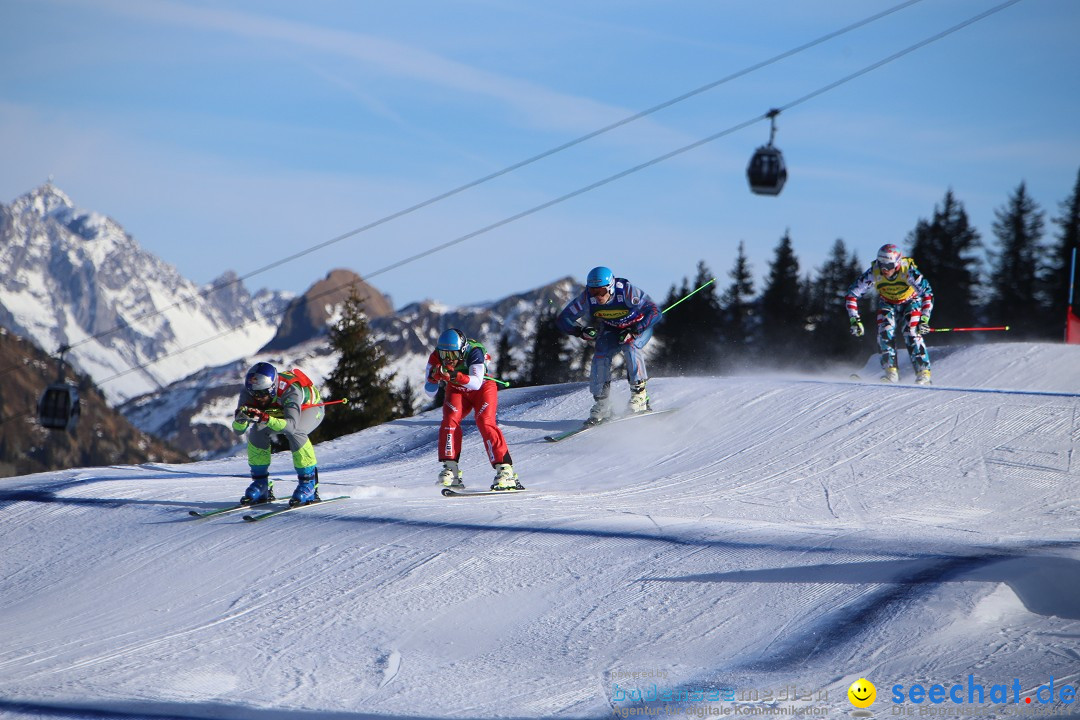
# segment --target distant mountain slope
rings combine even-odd
[[[0,382],[4,389],[0,409],[0,476],[22,475],[49,470],[122,464],[136,464],[150,461],[183,462],[186,456],[155,438],[136,429],[122,415],[108,407],[101,394],[88,378],[70,375],[66,378],[78,386],[81,403],[81,416],[74,433],[44,429],[37,422],[37,401],[43,390],[58,378],[56,361],[28,341],[0,328]]]
[[[212,293],[181,276],[174,268],[145,250],[116,222],[100,214],[79,209],[53,184],[46,184],[0,208],[0,326],[31,339],[49,353],[66,344],[73,347],[66,359],[96,380],[112,402],[159,388],[190,373],[192,368],[218,364],[249,353],[274,335],[278,316],[290,296],[277,292],[260,292],[253,297],[230,271],[209,286],[221,288]],[[215,336],[213,343],[201,342]]]
[[[269,352],[287,349],[321,336],[325,336],[328,328],[336,319],[341,307],[354,289],[364,302],[364,308],[368,318],[378,318],[393,314],[393,308],[388,298],[363,280],[354,272],[344,269],[334,269],[322,280],[316,283],[301,296],[292,300],[285,311],[275,335],[259,352]]]

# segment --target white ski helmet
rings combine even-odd
[[[895,244],[885,244],[879,250],[877,256],[877,262],[880,269],[885,272],[891,272],[900,264],[902,257],[900,250]]]

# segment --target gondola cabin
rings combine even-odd
[[[755,194],[775,196],[779,195],[787,179],[787,172],[781,151],[770,144],[757,148],[749,163],[747,169],[747,176],[750,188]]]
[[[78,391],[74,385],[62,382],[56,382],[47,387],[39,399],[38,407],[39,423],[44,427],[50,429],[71,431],[75,429],[80,415],[80,405]]]

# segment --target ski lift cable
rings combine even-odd
[[[468,233],[382,267],[363,275],[364,280],[373,278],[414,262],[539,212],[695,149],[755,124],[764,120],[773,120],[780,111],[799,105],[885,65],[962,29],[974,23],[1022,1],[1018,0],[1008,0],[991,9],[908,47],[881,60],[784,105],[659,156]],[[162,359],[173,356],[215,340],[257,321],[252,320],[146,363],[129,369],[99,381],[102,384],[147,367]],[[344,286],[337,286],[312,295],[311,300],[340,291]],[[278,313],[265,318],[280,316],[284,313]]]
[[[1007,0],[1000,4],[883,59],[786,104],[652,159],[479,229],[385,266],[363,276],[365,278],[372,278],[411,263],[528,216],[690,151],[766,119],[772,120],[777,112],[797,106],[913,52],[1022,1]],[[159,361],[213,341],[260,320],[283,315],[283,311],[242,323],[210,337],[103,379],[96,383],[101,385],[133,372],[149,367]],[[332,288],[311,297],[317,298],[341,289]],[[337,239],[343,239],[364,230],[359,229]],[[0,424],[12,418],[0,418]],[[328,241],[320,247],[324,247],[332,241]]]
[[[876,62],[786,104],[781,106],[776,111],[780,112],[798,106],[835,88],[868,73],[952,34],[990,16],[1022,1],[1020,0],[1006,0],[1006,1],[940,32]]]
[[[128,324],[148,319],[169,311],[260,274],[297,260],[307,255],[368,231],[520,169],[696,96],[870,24],[923,0],[906,0],[899,4],[731,74],[706,84],[569,141],[388,215],[250,271],[234,279],[208,287],[190,298],[133,318]],[[119,323],[114,327],[86,337],[71,346],[76,347],[112,334],[123,328],[125,324]]]

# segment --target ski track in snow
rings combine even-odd
[[[952,350],[935,363],[935,379],[949,388],[920,388],[781,376],[652,380],[653,403],[679,412],[593,430],[552,445],[542,436],[574,425],[592,403],[584,384],[501,392],[500,419],[528,494],[453,502],[440,497],[434,484],[436,412],[404,420],[318,446],[323,489],[354,498],[247,525],[236,514],[195,520],[185,510],[230,504],[245,487],[243,457],[181,466],[121,466],[41,474],[0,482],[0,634],[0,717],[184,717],[289,718],[605,717],[615,709],[657,710],[665,704],[619,700],[617,691],[654,682],[669,689],[750,691],[793,686],[825,696],[831,714],[850,712],[846,687],[861,676],[878,684],[877,716],[889,713],[888,688],[895,683],[957,683],[973,672],[987,685],[1020,679],[1028,696],[1053,675],[1057,683],[1080,682],[1080,549],[1074,449],[1080,431],[1080,355],[1074,347],[1020,344]],[[462,462],[467,486],[486,487],[491,476],[475,426],[466,425]],[[278,454],[273,466],[281,494],[291,490],[288,454]],[[1008,717],[1010,708],[988,705],[980,717]],[[674,708],[685,715],[703,704],[685,700]],[[615,382],[616,401],[626,395],[625,382]]]

